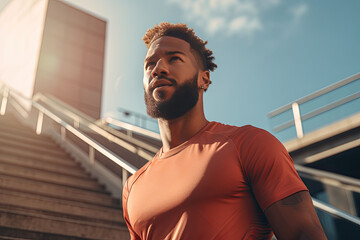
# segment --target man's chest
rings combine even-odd
[[[231,144],[225,142],[208,145],[201,145],[193,144],[175,155],[168,158],[160,159],[155,159],[145,172],[141,175],[133,185],[130,192],[127,204],[130,222],[135,225],[146,225],[167,213],[172,212],[183,213],[195,208],[200,208],[206,206],[217,206],[222,207],[226,201],[233,201],[237,198],[241,198],[245,192],[249,193],[236,150]]]

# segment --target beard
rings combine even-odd
[[[151,93],[144,93],[144,97],[148,115],[153,118],[160,118],[168,120],[174,119],[180,117],[186,113],[195,106],[198,100],[199,96],[197,84],[198,73],[193,78],[186,81],[181,85],[176,85],[176,81],[173,85],[176,88],[173,94],[169,100],[162,102],[156,102]]]

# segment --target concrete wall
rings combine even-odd
[[[44,92],[49,93],[85,113],[96,119],[100,118],[102,91],[106,27],[106,22],[60,1],[56,0],[49,0],[48,9],[46,17],[42,44],[34,92]]]
[[[96,119],[100,118],[101,108],[106,26],[106,21],[100,19],[59,0],[12,0],[0,14],[0,80],[30,98],[38,92],[51,94],[68,104]]]

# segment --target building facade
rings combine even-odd
[[[0,50],[1,54],[0,59],[0,80],[27,97],[32,97],[38,92],[52,95],[73,107],[96,119],[100,118],[101,108],[105,48],[106,26],[106,21],[59,0],[36,0],[30,1],[12,0],[0,14]]]

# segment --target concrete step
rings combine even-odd
[[[64,157],[62,158],[53,156],[49,156],[45,154],[37,153],[27,150],[16,148],[9,146],[4,146],[0,145],[0,156],[1,154],[14,155],[12,156],[27,158],[37,160],[41,160],[49,162],[52,162],[60,164],[67,166],[78,166],[78,164],[69,157]]]
[[[126,225],[123,219],[120,201],[111,197],[109,193],[94,179],[82,169],[81,165],[77,163],[48,137],[36,135],[34,130],[22,126],[22,124],[14,119],[0,117],[0,239],[50,239],[54,240],[107,239],[130,239]]]
[[[0,116],[0,124],[6,127],[10,128],[14,128],[26,130],[31,130],[32,128],[32,127],[25,125],[21,122],[15,117],[9,117],[5,115],[4,116]]]
[[[10,120],[12,119],[7,120],[0,117],[0,122],[1,128],[12,129],[17,129],[23,131],[31,131],[35,132],[35,126],[30,126],[23,124],[23,123],[16,120]]]
[[[123,214],[120,206],[116,207],[110,206],[101,206],[75,201],[63,200],[55,198],[48,197],[2,189],[1,188],[1,192],[0,205],[2,206],[23,208],[29,210],[47,212],[51,214],[64,216],[75,219],[81,219],[89,221],[98,222],[103,221],[109,224],[124,224],[124,221],[122,215]]]
[[[100,191],[104,189],[99,183],[89,177],[90,178],[80,178],[63,174],[51,172],[44,170],[33,169],[31,168],[0,162],[0,174],[11,176],[18,177],[51,183],[72,187],[87,189],[93,191],[95,190]]]
[[[69,213],[65,213],[60,211],[55,211],[44,209],[29,208],[25,207],[18,206],[5,204],[0,204],[0,208],[4,211],[6,210],[10,212],[15,211],[20,212],[24,214],[37,214],[45,216],[56,217],[57,217],[69,220],[82,221],[92,224],[98,224],[105,225],[113,227],[126,227],[126,226],[125,222],[116,221],[112,220],[105,220],[95,217],[91,218],[84,216]]]
[[[7,228],[12,228],[17,230],[18,232],[23,231],[23,237],[27,238],[26,234],[32,233],[32,239],[56,239],[53,235],[59,235],[63,237],[57,239],[68,239],[64,236],[76,237],[82,239],[128,239],[128,235],[126,227],[115,227],[107,225],[95,223],[90,223],[78,220],[66,219],[59,217],[49,216],[45,216],[41,214],[29,213],[24,214],[22,211],[10,210],[0,208],[0,225],[5,232]],[[47,236],[44,234],[52,234],[53,236],[49,235]],[[36,232],[42,235],[35,235]]]
[[[35,136],[35,138],[24,137],[10,133],[2,131],[0,131],[0,138],[9,139],[15,141],[27,143],[39,146],[46,147],[52,149],[59,149],[58,145],[50,138],[48,138],[48,141],[44,141],[44,139],[42,139],[38,140]]]
[[[5,240],[31,240],[35,238],[25,238],[19,234],[16,230],[17,229],[9,228],[5,228],[0,226],[0,239]],[[12,233],[14,234],[9,234]]]
[[[29,139],[35,138],[40,141],[44,141],[45,142],[49,140],[49,137],[48,137],[44,135],[37,135],[34,130],[23,129],[15,128],[10,128],[0,124],[0,132],[7,132],[5,133],[21,136],[25,138],[31,138]]]
[[[67,165],[65,166],[61,164],[53,163],[50,162],[37,159],[37,160],[20,157],[12,156],[13,155],[0,154],[0,162],[16,165],[40,170],[45,170],[50,172],[63,174],[66,175],[85,178],[89,178],[91,176],[87,173],[86,173],[84,169],[77,167],[73,167],[73,165],[69,166]]]
[[[19,141],[18,140],[6,139],[0,137],[0,145],[8,147],[12,147],[24,150],[28,150],[34,152],[44,154],[46,154],[50,156],[61,157],[67,157],[67,155],[65,152],[58,148],[51,148],[44,146],[40,146],[33,143],[31,144]]]
[[[41,195],[39,196],[53,197],[66,200],[78,201],[95,204],[102,206],[118,206],[119,201],[112,198],[109,194],[104,191],[100,192],[96,190],[92,191],[79,188],[72,187],[51,183],[29,179],[18,177],[16,177],[0,174],[0,189],[12,190],[15,191]]]

